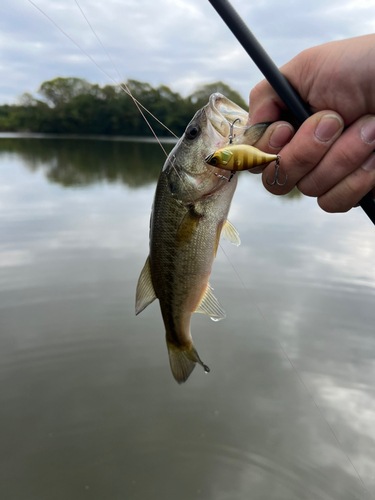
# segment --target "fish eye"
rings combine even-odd
[[[198,125],[194,124],[191,124],[187,129],[185,133],[186,137],[191,140],[195,139],[199,134],[200,132],[200,128]]]

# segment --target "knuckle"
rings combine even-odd
[[[344,148],[343,147],[340,151],[340,157],[337,162],[338,164],[341,168],[345,167],[349,167],[356,163],[357,157],[356,159],[356,154],[350,149],[348,150]]]
[[[289,154],[289,158],[287,159],[287,163],[290,168],[294,170],[303,170],[303,172],[308,172],[311,168],[315,166],[315,162],[311,155],[306,154],[306,152],[300,147],[295,146],[294,148],[290,150]]]
[[[318,198],[318,204],[323,210],[329,213],[343,213],[348,211],[357,203],[361,196],[358,183],[355,175],[351,175],[343,180],[340,185]]]
[[[317,199],[319,207],[324,211],[328,213],[336,213],[341,212],[339,213],[347,212],[351,207],[348,206],[342,203],[345,201],[339,197],[327,194],[322,196]]]
[[[321,190],[313,177],[311,177],[307,179],[304,178],[300,180],[297,184],[297,186],[300,192],[306,196],[311,197],[317,197],[321,194]]]
[[[358,183],[356,178],[357,176],[355,171],[351,176],[347,177],[343,180],[344,186],[345,192],[346,190],[346,198],[350,198],[350,199],[357,196],[358,194]]]
[[[263,93],[264,85],[263,81],[259,83],[254,87],[252,89],[250,92],[250,102],[252,102],[256,101],[261,97]]]

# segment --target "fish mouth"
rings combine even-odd
[[[215,152],[212,153],[205,157],[204,161],[206,162],[204,163],[209,163],[213,156],[214,156]]]
[[[248,112],[243,109],[221,94],[219,93],[215,93],[210,96],[208,104],[203,108],[205,112],[207,119],[208,128],[207,132],[210,140],[213,140],[213,142],[222,144],[224,138],[228,141],[231,134],[236,137],[242,136],[247,128],[248,116]]]

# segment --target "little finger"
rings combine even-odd
[[[318,204],[323,210],[330,213],[341,212],[345,212],[349,210],[359,202],[367,192],[371,191],[375,186],[375,153],[371,153],[371,154],[362,165],[362,166],[348,176],[324,194],[318,198]]]

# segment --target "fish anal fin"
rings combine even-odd
[[[198,306],[194,312],[199,313],[207,314],[213,321],[218,321],[226,317],[225,312],[219,302],[214,295],[212,291],[213,290],[209,283],[208,283],[204,294]]]
[[[241,245],[241,241],[237,229],[231,224],[229,220],[226,220],[226,221],[223,226],[221,234],[222,234],[223,238],[227,239],[228,240],[233,244],[237,246]]]
[[[152,282],[151,275],[151,270],[149,257],[148,257],[140,275],[137,286],[136,293],[136,298],[135,311],[137,316],[141,312],[151,303],[157,298]]]
[[[183,218],[178,230],[176,238],[176,243],[177,247],[181,247],[187,245],[194,234],[203,215],[196,211],[194,205],[190,205],[188,211]]]
[[[188,347],[183,347],[167,340],[167,345],[171,370],[176,381],[180,384],[184,383],[189,377],[195,367],[196,363],[200,364],[204,369],[207,374],[210,370],[201,360],[194,346]]]

